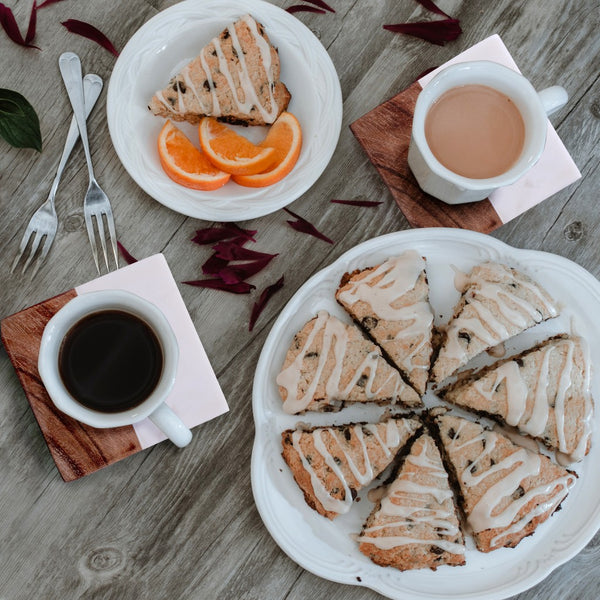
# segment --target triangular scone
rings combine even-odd
[[[249,15],[245,15],[225,28],[221,34],[215,38],[201,50],[199,55],[170,80],[167,87],[154,95],[148,107],[153,114],[177,121],[185,121],[196,124],[205,116],[212,116],[232,124],[255,125],[272,124],[288,106],[291,96],[285,85],[280,80],[280,64],[277,51],[270,41],[262,25]]]
[[[434,570],[439,566],[445,564],[456,566],[465,564],[465,548],[454,501],[454,497],[439,452],[433,439],[427,434],[423,434],[413,444],[397,476],[386,488],[384,496],[368,518],[358,539],[360,551],[380,566],[392,566],[403,571],[411,569],[429,568]]]
[[[348,512],[359,490],[373,481],[393,460],[399,451],[422,426],[414,419],[396,417],[380,423],[368,424],[354,424],[326,427],[318,427],[305,431],[297,429],[284,431],[282,435],[283,457],[290,468],[297,483],[302,490],[307,503],[322,515],[330,519]]]
[[[377,346],[365,338],[357,326],[346,324],[325,311],[320,311],[317,316],[309,321],[296,335],[287,353],[283,367],[276,380],[282,398],[284,412],[295,414],[308,410],[317,411],[329,411],[338,410],[347,402],[399,402],[408,407],[419,407],[423,404],[414,389],[404,382],[399,372],[386,362]]]
[[[499,361],[439,392],[440,397],[459,406],[494,418],[502,423],[517,427],[520,432],[537,438],[550,448],[559,451],[574,461],[581,460],[589,450],[593,404],[590,388],[590,365],[587,344],[581,338],[565,336],[552,338],[517,356]]]
[[[545,456],[516,445],[507,438],[476,423],[451,415],[433,417],[438,426],[447,466],[456,479],[461,498],[462,507],[478,549],[487,552],[503,547],[514,547],[525,537],[532,534],[538,525],[550,517],[567,495],[571,486],[575,483],[576,475],[553,463]]]
[[[344,274],[336,294],[336,299],[354,319],[383,350],[388,357],[420,395],[424,394],[428,380],[432,348],[431,339],[432,335],[433,315],[428,299],[429,291],[425,269],[425,261],[416,251],[407,251],[399,256],[389,258],[378,266]]]
[[[522,273],[510,267],[497,263],[488,262],[475,267],[466,278],[461,298],[455,308],[453,317],[442,336],[442,344],[432,370],[432,380],[438,383],[454,373],[471,359],[482,352],[549,318],[557,316],[559,311],[556,304],[545,290],[538,284]]]

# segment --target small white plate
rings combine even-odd
[[[530,588],[585,547],[600,526],[600,446],[595,432],[590,453],[580,464],[572,467],[580,477],[559,511],[514,549],[500,549],[487,554],[477,551],[471,538],[467,537],[466,565],[462,567],[440,566],[436,572],[425,570],[403,572],[378,566],[361,554],[352,536],[359,532],[373,506],[364,489],[349,513],[330,522],[308,506],[281,455],[281,432],[300,421],[314,425],[336,424],[376,419],[384,412],[381,407],[359,406],[346,408],[340,413],[289,415],[284,413],[275,380],[294,335],[321,308],[347,321],[351,322],[333,296],[344,272],[377,264],[387,257],[413,248],[426,257],[431,301],[438,324],[448,321],[459,295],[454,285],[454,266],[465,273],[478,263],[489,260],[505,263],[524,271],[542,284],[563,306],[561,315],[518,336],[506,344],[507,355],[520,351],[554,334],[573,331],[584,336],[590,345],[592,363],[600,366],[600,322],[592,316],[600,313],[600,284],[590,273],[567,259],[547,253],[515,249],[491,237],[464,230],[439,228],[414,230],[390,234],[360,244],[306,282],[290,300],[276,321],[265,343],[256,369],[253,391],[253,410],[256,430],[251,469],[254,498],[263,521],[279,546],[302,567],[328,580],[368,587],[395,600],[454,599],[501,600]],[[441,404],[429,391],[424,399],[427,406]],[[591,390],[595,398],[600,398],[596,376]],[[595,412],[595,428],[600,424],[600,409]]]
[[[163,11],[148,21],[135,33],[121,53],[114,67],[107,94],[107,115],[110,134],[116,151],[123,165],[139,186],[160,203],[180,213],[196,218],[214,221],[242,221],[268,214],[289,204],[311,187],[327,166],[335,149],[340,133],[342,117],[342,99],[340,85],[334,66],[326,50],[312,32],[290,13],[261,0],[186,0]],[[298,118],[302,128],[303,144],[299,159],[293,171],[281,181],[269,187],[256,189],[239,186],[231,181],[218,190],[207,192],[188,189],[173,182],[162,170],[156,148],[158,135],[165,121],[151,114],[147,106],[154,92],[165,87],[170,78],[198,54],[201,48],[233,21],[248,12],[264,25],[271,42],[278,48],[281,66],[281,79],[291,92],[292,98],[288,110]],[[265,138],[267,127],[239,128],[255,143]],[[198,147],[197,127],[178,123],[181,128]]]

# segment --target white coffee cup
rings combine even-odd
[[[539,159],[545,147],[547,128],[547,116],[564,105],[569,98],[565,89],[559,86],[550,87],[538,93],[527,79],[515,71],[497,63],[486,61],[473,61],[453,65],[442,70],[425,86],[418,96],[415,108],[408,157],[408,163],[421,189],[448,204],[458,204],[482,200],[498,188],[512,184],[525,174]],[[525,137],[523,149],[517,161],[504,174],[484,179],[473,179],[456,174],[440,163],[433,154],[426,140],[425,131],[425,119],[432,104],[450,89],[471,84],[483,85],[493,88],[509,97],[520,112],[525,126]]]
[[[131,425],[148,417],[177,446],[184,447],[191,441],[192,433],[175,413],[166,405],[165,401],[175,382],[179,353],[177,340],[169,323],[164,315],[155,305],[136,295],[122,290],[105,290],[79,295],[72,299],[49,320],[43,332],[38,359],[38,368],[41,378],[52,401],[58,409],[77,420],[97,428],[108,428]],[[59,358],[63,339],[75,324],[91,314],[109,310],[124,311],[140,318],[153,330],[160,344],[163,357],[162,372],[155,388],[147,398],[133,408],[119,412],[101,412],[87,407],[80,403],[70,394],[62,380],[59,370]]]

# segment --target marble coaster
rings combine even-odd
[[[109,429],[96,429],[82,424],[57,410],[48,396],[37,371],[37,360],[42,333],[46,323],[62,306],[75,296],[104,289],[122,289],[140,295],[154,304],[165,314],[173,329],[180,347],[180,356],[176,381],[166,402],[191,429],[228,411],[227,403],[164,256],[157,254],[86,283],[6,318],[1,323],[2,339],[61,476],[66,481],[77,479],[166,439],[164,435],[147,419],[132,426]]]
[[[499,36],[493,35],[460,54],[440,67],[423,77],[401,92],[352,123],[350,128],[389,188],[397,204],[413,227],[429,227],[438,226],[464,228],[487,233],[508,222],[580,178],[581,174],[555,130],[548,120],[548,135],[545,150],[537,164],[525,175],[512,185],[496,190],[489,198],[479,202],[460,205],[448,205],[423,192],[419,187],[407,164],[407,158],[414,108],[418,94],[437,73],[441,69],[452,64],[475,60],[491,60],[518,71],[517,66]]]

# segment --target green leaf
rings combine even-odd
[[[38,116],[29,102],[20,94],[12,90],[0,88],[0,137],[4,138],[10,145],[21,148],[34,148],[40,153],[42,149],[42,141]]]

